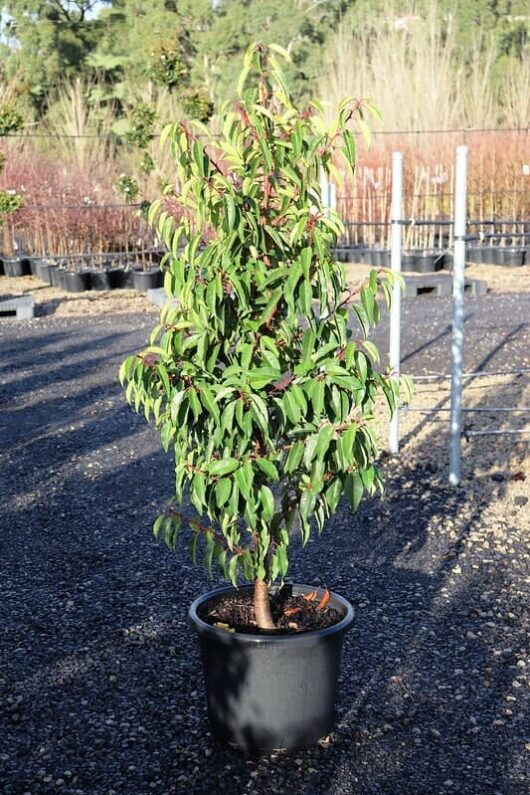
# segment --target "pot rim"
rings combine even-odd
[[[199,635],[207,635],[225,644],[234,645],[240,642],[246,645],[297,644],[301,646],[317,644],[326,636],[346,633],[351,627],[355,616],[355,612],[351,604],[343,597],[333,591],[329,593],[344,611],[344,616],[338,623],[325,628],[290,634],[281,634],[269,633],[257,634],[238,632],[230,632],[213,626],[200,618],[197,611],[202,605],[218,596],[244,590],[252,590],[253,584],[245,584],[236,589],[232,586],[221,587],[200,596],[194,600],[189,609],[188,616],[190,623]],[[297,583],[288,583],[301,594],[316,590],[320,593],[325,594],[324,588]]]

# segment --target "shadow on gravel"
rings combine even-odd
[[[360,617],[347,644],[341,710],[335,743],[329,751],[330,770],[324,776],[320,770],[305,781],[306,792],[347,793],[440,793],[518,795],[526,791],[528,770],[525,766],[525,726],[528,718],[522,698],[521,661],[525,659],[525,592],[522,588],[525,550],[505,547],[512,528],[503,515],[493,527],[484,527],[482,516],[491,499],[504,498],[508,480],[521,471],[526,445],[514,446],[510,461],[500,462],[495,479],[476,471],[474,445],[490,445],[489,437],[477,437],[463,447],[463,484],[454,490],[446,484],[446,464],[442,470],[434,452],[441,439],[435,429],[408,462],[407,450],[403,450],[401,472],[389,472],[389,495],[384,503],[364,503],[352,523],[346,512],[336,518],[335,533],[344,532],[344,543],[339,555],[330,547],[326,574],[356,603]],[[526,382],[519,377],[511,386],[495,387],[495,402],[499,405],[519,405]],[[493,396],[485,390],[479,407],[491,406]],[[525,421],[514,417],[511,423],[516,428]],[[483,420],[468,420],[470,426]],[[519,568],[520,580],[513,578]]]
[[[5,375],[15,372],[18,377],[6,379],[2,385],[2,391],[6,393],[2,400],[13,399],[20,395],[27,395],[42,389],[51,384],[58,384],[78,379],[81,372],[85,375],[85,367],[97,372],[110,351],[115,355],[115,346],[122,343],[126,338],[131,336],[129,332],[122,333],[106,334],[100,337],[95,336],[83,343],[79,344],[77,335],[73,334],[72,344],[64,347],[64,337],[58,334],[52,335],[54,339],[53,345],[58,346],[55,354],[48,350],[40,352],[35,356],[34,350],[49,346],[41,344],[39,338],[23,341],[12,342],[7,350],[0,354],[0,364]],[[28,375],[27,368],[33,369],[45,366],[45,371],[38,370]],[[122,357],[134,352],[136,348],[123,351]],[[92,352],[98,352],[91,356]]]

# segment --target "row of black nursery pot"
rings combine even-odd
[[[498,265],[518,267],[524,264],[530,264],[530,246],[523,247],[486,245],[487,246],[468,246],[466,250],[466,258],[468,262],[474,263]]]
[[[429,273],[452,267],[452,255],[439,250],[429,250],[418,249],[402,252],[401,263],[402,270],[406,272]],[[391,250],[376,248],[368,248],[361,246],[336,248],[335,253],[339,261],[387,268],[391,267]]]
[[[515,267],[530,263],[530,246],[518,247],[485,245],[483,246],[467,246],[466,251],[466,262],[471,263],[477,263],[508,266]],[[428,250],[417,249],[402,252],[401,263],[402,270],[406,272],[428,273],[444,269],[451,270],[453,262],[453,254],[443,250]],[[341,247],[336,249],[335,253],[339,261],[387,268],[391,267],[391,253],[389,249],[369,248],[359,245],[348,247]]]
[[[0,259],[0,273],[13,277],[33,275],[45,283],[64,290],[70,293],[79,293],[91,290],[134,289],[141,292],[161,287],[163,283],[163,272],[156,266],[145,268],[114,266],[99,268],[74,269],[66,263],[61,264],[49,261],[44,258],[34,257],[12,257]]]

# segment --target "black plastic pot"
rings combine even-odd
[[[378,249],[368,249],[366,254],[367,264],[368,264],[374,267],[381,267],[381,251]]]
[[[423,274],[434,272],[439,269],[435,253],[431,251],[420,251],[416,253],[416,271]]]
[[[484,246],[482,250],[482,264],[495,264],[496,254],[496,247],[490,246]]]
[[[391,253],[389,250],[377,249],[369,249],[366,253],[366,262],[374,267],[390,267]]]
[[[433,253],[434,259],[434,267],[435,271],[443,270],[446,266],[446,261],[447,255],[444,251],[436,249]],[[449,265],[446,267],[450,267]]]
[[[192,603],[189,613],[190,621],[199,636],[202,657],[208,709],[212,732],[217,739],[248,753],[267,753],[277,749],[302,749],[312,746],[332,729],[343,639],[353,622],[354,612],[350,604],[336,593],[331,595],[330,604],[345,616],[338,624],[321,630],[290,634],[263,633],[259,634],[232,633],[212,626],[201,619],[201,606],[235,591],[230,586],[203,595]],[[293,594],[305,594],[315,589],[309,586],[292,585]]]
[[[56,266],[50,266],[50,264],[43,260],[42,260],[37,263],[36,275],[38,279],[47,284],[51,284],[51,279],[50,268]]]
[[[407,272],[417,272],[417,256],[416,252],[408,252],[402,253],[401,262],[401,267],[402,271]]]
[[[134,271],[130,269],[127,269],[123,272],[121,289],[134,289]]]
[[[4,266],[4,272],[6,276],[15,277],[25,276],[31,274],[30,262],[27,258],[13,257],[8,258],[4,258],[3,262]]]
[[[367,252],[364,246],[360,245],[355,245],[348,249],[347,262],[358,264],[365,264],[367,260],[366,254]]]
[[[60,288],[61,286],[62,275],[63,271],[59,266],[55,265],[50,265],[49,268],[50,284],[54,287]]]
[[[516,267],[522,266],[524,261],[524,252],[522,249],[514,247],[507,247],[503,249],[503,264],[507,266]]]
[[[110,285],[110,289],[123,289],[125,277],[125,272],[124,268],[120,267],[115,267],[113,268],[109,268],[107,272],[108,274],[108,280]]]
[[[140,292],[146,292],[150,289],[155,289],[163,286],[163,273],[159,268],[142,271],[144,270],[137,270],[133,269],[133,283],[134,289]]]
[[[65,271],[65,288],[68,293],[80,293],[91,289],[91,273],[87,270],[82,271]]]
[[[111,290],[111,282],[108,270],[91,270],[90,273],[92,290],[101,291]]]
[[[349,258],[350,248],[348,247],[337,247],[334,252],[335,258],[336,256],[337,261],[342,262],[348,262]]]
[[[28,258],[30,265],[30,269],[31,275],[38,278],[38,268],[40,263],[44,261],[42,257],[33,256]]]
[[[482,263],[482,246],[466,246],[466,262],[473,263]]]
[[[492,255],[493,264],[498,265],[504,265],[504,247],[496,246],[492,246],[492,252],[491,257]]]
[[[356,249],[354,257],[353,262],[360,264],[369,264],[369,254],[368,250],[363,246]]]

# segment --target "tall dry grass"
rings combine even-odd
[[[343,96],[372,97],[382,112],[385,130],[409,131],[414,130],[527,126],[529,117],[530,52],[526,52],[521,59],[507,59],[500,77],[498,73],[496,45],[492,37],[486,40],[479,35],[464,52],[459,42],[456,23],[450,19],[442,22],[435,4],[426,18],[400,16],[392,12],[359,29],[343,25],[330,47],[318,93],[336,105]],[[407,21],[404,27],[396,27],[396,22],[404,17]]]
[[[115,159],[117,154],[115,142],[111,136],[113,122],[115,118],[115,109],[111,103],[92,102],[90,98],[97,83],[79,77],[72,81],[64,83],[51,99],[49,111],[40,126],[39,133],[49,137],[45,146],[46,151],[55,150],[61,160],[75,163],[81,169],[97,166]]]
[[[459,45],[458,32],[450,18],[443,24],[435,6],[426,18],[389,13],[384,17],[375,17],[362,28],[341,27],[330,53],[319,87],[319,94],[335,105],[345,96],[372,98],[382,113],[383,123],[375,125],[375,136],[369,149],[360,141],[356,178],[344,187],[338,206],[345,218],[356,223],[367,222],[365,227],[351,226],[349,235],[352,242],[388,245],[389,228],[377,225],[390,217],[391,151],[403,151],[405,160],[405,214],[412,219],[445,220],[452,217],[453,167],[455,146],[465,142],[469,148],[468,210],[470,218],[483,221],[496,219],[527,220],[530,216],[530,135],[528,130],[503,131],[499,128],[527,128],[530,117],[530,51],[525,52],[520,60],[510,59],[499,76],[494,41],[478,37],[465,54]],[[408,228],[405,235],[406,246],[431,246],[443,243],[443,226]],[[405,21],[397,27],[396,20]]]

